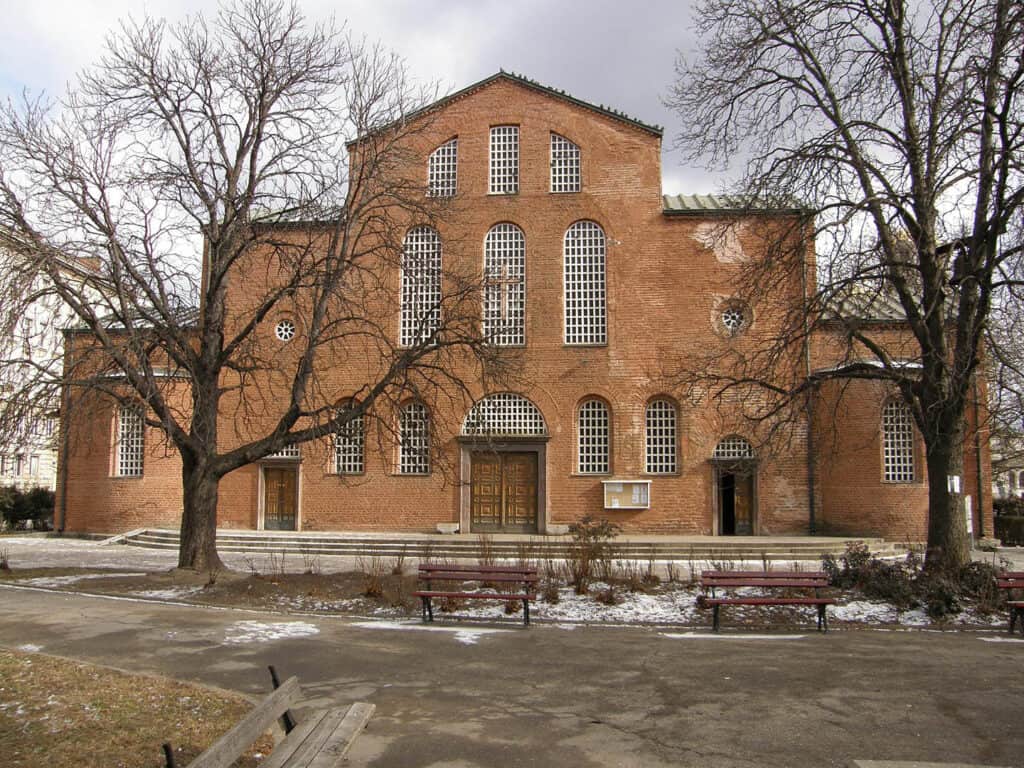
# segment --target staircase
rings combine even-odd
[[[217,547],[220,552],[281,553],[311,556],[386,557],[404,556],[411,559],[442,558],[457,560],[475,560],[486,554],[495,559],[564,559],[572,542],[569,536],[421,534],[307,533],[218,530]],[[818,561],[823,554],[841,555],[852,541],[864,543],[878,556],[896,556],[906,553],[906,547],[877,538],[811,537],[763,537],[653,536],[620,536],[613,540],[614,557],[621,560],[728,561]],[[177,550],[180,544],[177,531],[145,529],[115,537],[109,541],[144,548]]]

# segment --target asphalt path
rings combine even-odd
[[[1019,766],[1024,754],[1024,674],[1024,638],[996,632],[871,631],[789,634],[737,632],[717,636],[673,628],[489,624],[444,620],[429,628],[418,622],[362,622],[347,618],[286,616],[163,604],[7,587],[0,587],[0,647],[31,646],[50,653],[131,670],[193,680],[256,695],[267,691],[266,664],[300,678],[311,709],[361,700],[376,703],[377,713],[350,753],[350,766],[469,768],[476,766],[654,766],[852,766],[854,760],[890,760]]]

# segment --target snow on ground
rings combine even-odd
[[[740,640],[796,640],[805,639],[806,635],[800,634],[793,635],[789,634],[753,634],[745,632],[741,634],[730,634],[699,632],[689,632],[687,633],[660,633],[660,636],[671,639],[696,639],[705,640],[709,639]]]
[[[311,636],[319,633],[319,627],[307,622],[276,622],[240,621],[226,628],[224,642],[230,644],[241,644],[262,642]]]
[[[159,600],[175,601],[183,599],[203,590],[202,586],[180,586],[163,589],[145,590],[133,592],[133,596],[146,599]]]
[[[437,632],[451,634],[454,640],[465,645],[476,645],[481,637],[485,635],[510,632],[505,629],[475,627],[471,628],[442,626],[427,624],[407,622],[375,621],[367,621],[365,622],[357,622],[352,625],[357,627],[376,630],[412,631]]]
[[[18,582],[19,584],[40,587],[58,587],[70,585],[85,580],[125,577],[136,577],[145,576],[145,573],[133,572],[113,572],[115,573],[93,574],[87,574],[51,577],[40,577],[23,580]]]
[[[28,653],[36,653],[41,651],[43,647],[35,644],[27,644],[18,645],[16,650]]]

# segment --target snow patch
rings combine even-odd
[[[39,645],[33,644],[23,644],[18,646],[17,645],[17,650],[28,653],[36,653],[41,651],[43,647]]]
[[[730,634],[708,633],[689,632],[685,633],[658,633],[663,637],[674,639],[701,639],[724,640],[796,640],[805,639],[806,635],[774,634]]]
[[[148,574],[141,572],[116,572],[118,573],[96,574],[87,574],[51,577],[39,577],[17,581],[16,584],[36,586],[37,587],[58,587],[73,584],[85,580],[127,577],[140,577]]]
[[[201,586],[181,586],[164,589],[159,589],[138,591],[133,593],[136,597],[159,600],[175,600],[187,597],[203,590]]]
[[[262,642],[311,636],[319,633],[319,628],[307,622],[276,622],[242,621],[234,624],[226,629],[224,642],[230,644],[240,644]]]
[[[1024,643],[1024,638],[1018,639],[1019,638],[999,637],[984,637],[979,639],[985,642],[996,643],[1012,643],[1017,644]]]
[[[483,635],[509,632],[510,630],[495,628],[476,628],[434,626],[417,623],[411,623],[380,621],[367,621],[365,622],[354,622],[351,626],[368,629],[378,629],[400,631],[414,631],[441,632],[451,634],[454,640],[464,645],[476,645]]]

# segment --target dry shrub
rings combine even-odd
[[[611,540],[620,532],[620,527],[606,519],[596,520],[587,514],[579,521],[569,526],[572,542],[569,548],[567,564],[576,594],[586,594],[598,568],[606,572],[611,570],[610,564],[612,551]]]
[[[395,559],[391,569],[392,575],[399,576],[403,576],[405,569],[405,564],[407,557],[407,545],[403,545],[399,554],[395,556]]]
[[[607,584],[604,588],[600,589],[595,596],[595,599],[600,603],[607,606],[613,606],[621,603],[621,599],[612,584]]]
[[[363,576],[363,595],[370,598],[378,599],[384,597],[384,584],[385,568],[380,557],[375,555],[367,561],[361,556],[357,559],[357,569]]]

